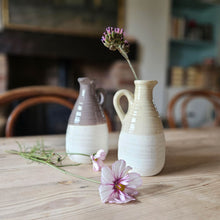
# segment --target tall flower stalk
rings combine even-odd
[[[107,29],[106,27],[106,32],[104,32],[102,37],[101,40],[104,45],[111,50],[114,51],[118,50],[123,57],[125,58],[129,65],[129,67],[130,67],[135,79],[138,80],[137,74],[136,73],[129,59],[128,55],[129,49],[129,45],[127,41],[125,40],[124,35],[124,30],[119,28],[108,27]]]

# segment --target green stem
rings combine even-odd
[[[90,155],[81,153],[65,153],[68,155],[78,155],[90,157]]]
[[[101,184],[101,182],[91,179],[78,175],[72,173],[61,168],[54,165],[50,164],[46,162],[42,162],[48,165],[49,166],[61,171],[62,172],[66,174],[77,178],[91,182],[99,184]]]
[[[131,70],[134,76],[135,80],[138,80],[138,78],[132,65],[127,54],[121,47],[120,45],[118,48],[118,50],[124,58],[125,58],[128,63]]]
[[[133,64],[131,64],[129,59],[126,59],[126,60],[128,63],[131,69],[134,76],[137,81],[138,79],[138,78],[132,65]]]
[[[45,164],[58,170],[68,175],[84,180],[95,183],[100,184],[101,184],[101,182],[91,179],[75,174],[72,173],[54,165],[46,161],[38,159],[34,157],[28,156],[24,153],[20,152],[12,151],[7,151],[10,153],[16,154],[21,156],[22,157],[26,159],[29,159],[33,161]]]
[[[59,165],[55,165],[58,167],[65,167],[74,166],[78,166],[82,164],[78,163],[77,164],[73,164]]]

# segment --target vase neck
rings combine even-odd
[[[95,95],[95,90],[94,86],[90,85],[80,85],[80,91],[79,96],[83,96],[84,97],[86,95],[93,95],[91,96]]]
[[[145,102],[150,100],[151,102],[153,98],[152,95],[154,86],[157,84],[157,81],[140,80],[135,80],[135,90],[134,97],[135,101],[141,101]]]
[[[89,95],[93,95],[91,96],[95,95],[95,86],[94,81],[89,79],[90,78],[85,77],[84,78],[80,78],[78,79],[80,86],[80,91],[79,96],[83,96],[82,97]]]

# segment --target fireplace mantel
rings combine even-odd
[[[95,37],[89,37],[68,35],[43,33],[13,30],[4,30],[0,32],[0,53],[3,53],[13,55],[38,56],[55,57],[59,58],[76,59],[102,61],[112,61],[122,59],[121,55],[117,52],[110,51],[103,46],[99,38]],[[130,51],[129,56],[132,61],[136,59],[137,44],[135,42],[131,42]]]

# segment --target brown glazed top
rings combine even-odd
[[[104,101],[104,96],[100,89],[95,89],[95,85],[94,81],[86,77],[82,77],[84,78],[78,78],[78,81],[80,85],[80,90],[79,95],[70,116],[68,124],[81,125],[94,125],[106,123],[106,119],[102,108],[101,105]]]

